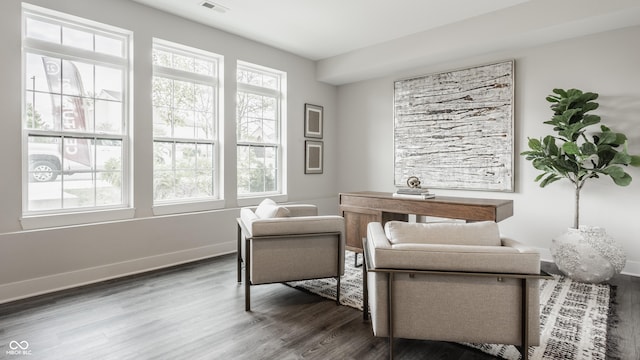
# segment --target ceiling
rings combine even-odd
[[[204,0],[133,0],[140,3],[171,13],[314,60],[323,59],[427,30],[522,3],[528,0],[410,0],[392,1],[384,0],[207,0],[207,2],[218,5],[224,12],[206,8],[201,5]]]
[[[383,66],[388,71],[403,66],[418,64],[425,66],[431,63],[523,46],[531,46],[628,26],[640,25],[640,1],[636,0],[404,0],[397,1],[384,0],[205,0],[214,5],[213,10],[202,6],[203,0],[131,0],[136,2],[283,50],[318,62],[318,80],[338,84],[379,75]],[[377,62],[366,69],[373,58]]]

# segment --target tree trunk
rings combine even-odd
[[[577,185],[576,184],[575,193],[575,204],[574,215],[575,213],[574,222],[574,228],[578,229],[579,227],[579,213],[580,193],[581,187]]]

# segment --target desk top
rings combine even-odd
[[[369,208],[394,213],[411,214],[443,217],[473,221],[490,220],[498,222],[513,215],[513,200],[505,199],[496,199],[438,196],[428,199],[415,199],[403,197],[394,197],[392,193],[367,191],[357,192],[340,193],[340,204],[342,208],[353,207]]]

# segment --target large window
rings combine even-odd
[[[191,48],[158,40],[154,40],[153,61],[154,67],[153,90],[154,174],[154,200],[156,204],[214,199],[218,198],[217,163],[218,76],[220,57],[214,54]]]
[[[282,180],[283,176],[281,131],[283,127],[284,89],[286,81],[286,75],[282,72],[246,63],[238,63],[237,74],[237,189],[239,197],[257,196],[282,193]]]
[[[29,6],[23,9],[24,106],[23,110],[24,212],[28,215],[76,212],[80,210],[129,207],[128,144],[128,110],[129,32]]]

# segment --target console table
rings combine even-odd
[[[378,222],[385,223],[392,220],[408,221],[408,214],[465,220],[466,222],[474,221],[493,221],[498,222],[513,215],[513,200],[452,197],[438,196],[431,199],[415,199],[400,197],[394,197],[392,193],[366,191],[366,192],[339,193],[340,211],[345,220],[346,249],[362,253],[362,238],[366,237],[368,222]]]

